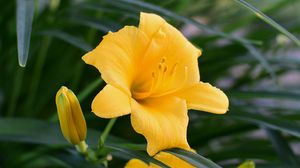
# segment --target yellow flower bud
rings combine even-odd
[[[77,145],[81,143],[81,142],[85,140],[86,136],[87,129],[86,124],[81,108],[80,104],[76,96],[71,90],[66,87],[62,86],[60,90],[57,92],[56,97],[56,103],[61,129],[63,135],[67,141],[75,145]]]

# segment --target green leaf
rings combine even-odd
[[[59,123],[52,123],[44,121],[31,119],[2,118],[0,118],[0,141],[21,142],[38,144],[53,145],[57,145],[72,146],[63,137],[60,130]],[[157,160],[143,153],[125,148],[124,146],[125,141],[115,137],[109,136],[106,143],[105,147],[142,160],[146,162],[151,162],[160,166],[164,168],[170,168],[158,160]],[[90,129],[89,128],[87,136],[87,143],[92,147],[96,147],[98,142],[97,141],[100,136],[100,132]],[[133,144],[128,146],[134,146]]]
[[[285,90],[283,91],[272,91],[262,90],[250,91],[252,90],[246,91],[240,91],[233,90],[226,92],[231,98],[246,99],[253,99],[262,98],[279,99],[285,99],[296,100],[300,100],[300,93],[293,92]]]
[[[221,166],[220,166],[208,159],[198,154],[188,151],[180,149],[170,149],[165,152],[167,152],[177,156],[178,157],[184,160],[197,167],[202,168],[221,168]]]
[[[277,82],[277,77],[273,69],[269,63],[267,59],[265,59],[263,55],[259,52],[257,51],[255,47],[249,44],[244,44],[244,45],[255,59],[257,59],[260,63],[266,70],[271,76],[274,82]]]
[[[293,42],[299,46],[300,46],[300,42],[299,39],[292,34],[283,27],[269,17],[259,10],[250,4],[246,2],[243,0],[236,0],[234,1],[243,6],[252,12],[258,17],[283,34],[293,41]]]
[[[17,36],[18,56],[19,64],[21,67],[25,67],[27,62],[30,44],[30,40],[31,34],[32,24],[34,13],[34,0],[17,0],[17,8],[16,12],[17,17],[16,22],[17,20]]]
[[[48,30],[46,31],[42,31],[37,34],[44,35],[45,35],[57,38],[62,40],[82,50],[87,52],[92,50],[92,46],[91,46],[82,39],[80,38],[69,34],[58,30]]]
[[[300,167],[300,165],[297,158],[290,147],[287,141],[282,135],[279,131],[277,131],[270,129],[267,128],[265,129],[276,151],[278,155],[285,164],[288,167],[292,168],[296,168]]]
[[[126,156],[128,156],[128,155],[134,158],[136,158],[142,160],[147,163],[151,163],[150,162],[160,166],[163,168],[170,168],[170,167],[159,161],[151,157],[146,154],[143,154],[143,153],[131,150],[129,150],[125,148],[115,145],[113,145],[111,144],[106,146],[109,148],[120,152]]]
[[[84,25],[89,27],[94,28],[102,32],[106,33],[110,31],[116,32],[114,31],[116,31],[122,27],[120,24],[112,22],[110,22],[98,19],[92,19],[87,17],[77,16],[75,17],[71,17],[70,20],[71,21],[78,24]]]
[[[300,137],[300,125],[294,122],[289,121],[281,118],[277,118],[268,116],[264,116],[259,114],[247,112],[246,108],[242,108],[240,109],[232,107],[231,106],[231,111],[226,115],[246,122],[252,123],[256,125],[262,125],[262,126],[276,130],[277,130],[288,133],[297,137]]]
[[[92,82],[77,95],[79,96],[77,96],[79,101],[82,101],[95,90],[100,87],[100,86],[104,81],[101,79],[96,79],[96,80]]]

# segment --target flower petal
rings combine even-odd
[[[190,149],[189,144],[188,146],[186,135],[187,131],[188,119],[187,113],[186,104],[185,100],[174,97],[159,97],[161,98],[146,99],[141,102],[137,102],[132,99],[132,103],[131,122],[133,127],[135,131],[145,136],[147,143],[147,150],[148,154],[152,156],[161,150],[169,148],[175,148]]]
[[[104,118],[113,118],[118,117],[124,115],[130,114],[131,110],[130,103],[130,97],[121,90],[115,87],[108,84],[100,91],[94,99],[92,103],[92,111],[98,116]]]
[[[170,92],[170,91],[197,83],[200,79],[197,60],[199,55],[201,55],[201,51],[191,44],[178,30],[168,23],[162,18],[157,15],[153,14],[141,13],[139,29],[145,33],[150,40],[147,49],[144,54],[140,60],[139,69],[140,74],[137,74],[135,82],[136,89],[140,92],[144,92],[148,91],[151,86],[153,81],[150,80],[154,75],[159,76],[160,71],[164,71],[164,77],[159,84],[160,86],[155,88],[153,92],[152,97],[161,96],[163,92]]]
[[[161,26],[165,24],[167,22],[164,19],[159,16],[155,14],[141,12],[140,15],[139,29],[140,29],[144,32],[151,38],[161,27]]]
[[[147,168],[150,166],[148,165],[142,161],[138,159],[131,159],[126,165],[124,168]]]
[[[193,166],[187,162],[177,157],[176,156],[166,152],[161,152],[156,155],[155,156],[154,158],[162,162],[172,168],[197,168]],[[158,166],[152,163],[150,163],[150,167],[153,168],[160,168],[160,166]]]
[[[194,85],[189,88],[182,91],[177,95],[187,101],[187,105],[189,109],[193,109],[205,111],[218,114],[223,114],[227,112],[229,104],[229,101],[226,95],[219,89],[210,85],[209,83],[205,83],[201,82],[199,83]]]
[[[100,71],[105,82],[109,84],[119,88],[130,94],[130,87],[132,80],[133,75],[136,71],[135,66],[136,68],[137,59],[145,49],[146,45],[148,41],[146,36],[134,26],[126,26],[117,32],[113,33],[111,32],[106,35],[98,46],[93,50],[82,57],[82,58],[86,63],[94,66]]]

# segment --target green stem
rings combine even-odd
[[[18,70],[15,78],[13,90],[11,96],[12,94],[10,101],[10,103],[8,107],[7,116],[13,116],[16,108],[17,106],[17,101],[20,95],[21,90],[22,86],[23,79],[24,73],[24,69],[22,68],[18,68]]]
[[[102,149],[107,138],[107,137],[109,134],[111,130],[117,119],[118,118],[112,118],[108,123],[100,137],[99,142],[99,151]]]
[[[92,149],[88,148],[88,146],[85,141],[80,142],[79,144],[75,145],[76,148],[78,152],[85,156],[85,157],[89,162],[94,163],[98,162],[98,159],[95,153]]]
[[[82,101],[91,93],[97,88],[99,87],[99,86],[103,81],[102,79],[98,79],[94,81],[86,87],[83,91],[78,94],[78,96],[77,96],[79,101]]]
[[[76,148],[78,152],[83,153],[81,154],[86,154],[87,152],[88,146],[85,141],[80,142],[79,144],[75,145]]]

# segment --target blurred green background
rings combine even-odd
[[[188,142],[198,153],[225,168],[232,168],[247,160],[253,160],[258,168],[300,168],[300,140],[300,43],[290,35],[291,39],[281,33],[300,35],[300,0],[248,0],[247,2],[273,19],[288,31],[282,29],[272,22],[268,24],[238,1],[230,0],[151,0],[145,1],[131,0],[18,0],[16,1],[0,1],[0,146],[0,167],[20,167],[24,168],[53,167],[103,167],[99,165],[92,165],[87,162],[63,139],[59,129],[54,98],[58,89],[63,85],[73,90],[79,97],[89,127],[88,142],[94,148],[99,134],[104,128],[108,121],[94,116],[90,111],[90,105],[92,100],[105,84],[96,69],[85,64],[81,59],[83,54],[95,47],[108,31],[115,31],[126,25],[138,25],[140,11],[156,13],[167,19],[170,23],[182,31],[185,36],[203,51],[203,55],[199,58],[201,81],[208,82],[224,90],[230,100],[230,111],[225,115],[216,115],[195,111],[189,112],[190,120],[188,131]],[[133,131],[128,115],[118,119],[110,135],[108,145],[119,145],[113,150],[109,150],[113,157],[108,165],[112,168],[123,167],[128,159],[140,154],[145,160],[149,159],[144,152],[145,139]],[[18,22],[19,44],[19,52],[29,50],[26,68],[20,67],[18,62],[17,17]],[[26,45],[26,38],[30,37],[29,33],[22,34],[22,24],[30,25],[30,11],[34,11],[31,34],[30,47]],[[17,5],[22,10],[28,4],[26,13],[19,13],[21,17],[16,16]],[[20,55],[21,60],[26,58],[26,54]],[[259,15],[268,22],[269,18]]]

